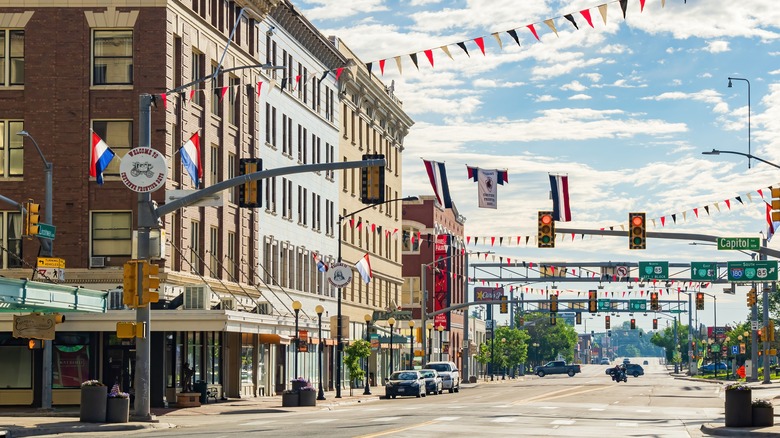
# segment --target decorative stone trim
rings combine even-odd
[[[108,6],[104,12],[85,11],[85,16],[90,28],[133,28],[138,17],[139,11],[120,12],[113,6]]]

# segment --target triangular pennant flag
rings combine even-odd
[[[469,53],[468,52],[467,48],[465,44],[465,42],[460,42],[456,44],[470,57]]]
[[[223,87],[222,87],[220,91],[220,96],[219,101],[221,101],[223,100],[225,95],[228,88],[227,86]]]
[[[693,210],[695,214],[696,218],[698,218],[698,208],[693,208]]]
[[[318,80],[320,83],[326,78],[329,73],[327,70],[323,72],[321,76]]]
[[[626,13],[628,0],[619,0],[619,2],[621,9],[622,10],[624,19],[626,18]]]
[[[471,236],[466,236],[467,244],[467,246],[470,242],[470,240]]]
[[[479,38],[475,38],[474,41],[480,49],[484,56],[485,54],[485,52],[484,41],[482,37],[477,37]]]
[[[416,53],[412,53],[411,55],[410,53],[410,58],[411,58],[413,63],[418,70],[419,70],[418,61],[417,62],[417,57]]]
[[[744,205],[743,200],[742,202],[741,196],[738,196],[734,198],[739,202],[739,203]]]
[[[179,93],[182,100],[182,102],[186,104],[187,98],[186,92],[183,91]]]
[[[517,236],[517,240],[516,244],[519,245],[521,240],[521,236]]]
[[[503,238],[504,240],[503,236],[501,237],[499,237],[499,246],[502,246],[503,242]]]
[[[373,63],[371,62],[367,63],[366,62],[365,66],[368,72],[369,76],[371,76],[372,69]]]
[[[194,87],[191,91],[190,89],[189,100],[191,101],[193,100],[196,90]]]
[[[665,5],[665,0],[661,0],[662,9]]]
[[[501,39],[498,32],[492,34],[493,36],[496,40],[498,44],[500,49],[502,49],[503,48]]]
[[[452,61],[453,59],[453,58],[447,46],[441,46],[440,48]]]
[[[572,23],[577,30],[579,29],[577,24],[576,23],[576,22],[571,14],[567,14],[563,16],[565,18]]]
[[[434,62],[432,50],[428,49],[430,50],[425,50],[424,52],[430,63],[432,68],[434,67]]]
[[[644,6],[645,4],[645,0],[639,0],[640,2],[640,12],[643,12]]]
[[[672,214],[671,216],[673,220],[673,221],[676,225],[676,214]]]
[[[507,32],[515,41],[518,46],[520,46],[520,44],[517,32],[515,31],[517,30],[511,29],[513,30],[508,30]]]
[[[493,237],[495,236],[491,237],[491,246],[494,246],[495,241],[495,237]]]
[[[598,9],[605,25],[607,24],[607,4],[603,4],[598,6]]]
[[[402,68],[401,57],[399,56],[397,56],[393,59],[395,59],[399,74],[402,74]]]
[[[684,222],[687,221],[686,215],[686,211],[683,211],[682,213]]]
[[[262,82],[257,82],[257,96],[259,97],[261,94]]]
[[[762,189],[758,189],[757,192],[762,198],[764,197]]]
[[[662,227],[666,226],[665,225],[665,216],[662,216],[660,219]]]
[[[168,108],[168,104],[167,95],[164,93],[160,95],[163,103],[163,107],[166,109]]]
[[[752,198],[751,193],[746,193],[746,195],[748,198],[749,202],[752,202]]]
[[[479,237],[477,236],[474,237],[475,243],[475,245],[477,245]]]
[[[709,208],[709,206],[704,206],[705,211],[707,212],[708,216],[710,215]]]
[[[543,22],[556,34],[557,37],[558,35],[558,33],[554,23],[553,19],[548,19]]]
[[[283,77],[281,81],[281,85],[280,87],[283,91],[286,88],[288,79],[285,77]]]
[[[721,211],[719,205],[719,203],[717,202],[715,203],[714,204],[714,205],[718,211],[719,212]]]
[[[379,61],[379,65],[381,74],[383,75],[384,74],[385,60],[384,59]]]
[[[580,14],[585,18],[587,22],[592,28],[594,27],[592,21],[590,11],[587,9],[580,11]]]
[[[730,201],[731,200],[727,199],[724,201],[726,204],[728,209],[730,210]]]
[[[531,24],[527,25],[527,27],[532,33],[539,42],[540,40],[533,24]]]
[[[338,81],[340,77],[343,72],[344,68],[342,67],[340,67],[336,69],[336,81]]]

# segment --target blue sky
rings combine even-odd
[[[597,11],[601,1],[483,0],[452,1],[310,0],[294,3],[325,35],[338,35],[364,62],[388,59],[382,76],[376,63],[372,69],[386,84],[395,81],[395,93],[415,122],[404,144],[403,195],[433,194],[420,158],[446,162],[452,196],[460,213],[466,217],[466,236],[535,236],[537,210],[550,209],[548,173],[569,174],[573,222],[558,226],[592,229],[626,226],[629,211],[645,211],[648,219],[666,217],[666,227],[650,225],[649,230],[698,233],[722,236],[757,236],[766,229],[764,205],[755,190],[780,183],[779,169],[756,162],[749,170],[746,158],[733,155],[701,156],[712,148],[748,152],[748,86],[741,80],[726,88],[729,75],[750,80],[752,154],[780,165],[780,12],[771,1],[677,0],[647,0],[641,13],[639,0],[629,0],[625,21],[617,1],[607,3],[607,25]],[[627,238],[587,237],[557,241],[555,249],[539,249],[534,245],[490,247],[469,245],[469,250],[492,249],[496,256],[534,262],[667,260],[671,262],[746,260],[746,255],[680,241],[650,239],[647,251],[628,250]],[[477,208],[476,184],[466,179],[466,166],[507,169],[510,183],[498,189],[498,210]],[[722,295],[722,285],[703,290],[718,295],[718,325],[746,318],[745,288],[738,288],[736,295]],[[587,290],[595,287],[572,283],[559,286],[563,291]],[[711,301],[699,321],[712,325]],[[432,48],[436,66],[432,69],[422,51]],[[486,55],[482,55],[473,39],[484,36]],[[587,8],[593,17],[592,29],[579,12]],[[603,317],[590,322],[587,330],[603,328]],[[537,41],[525,26],[533,23],[542,41]],[[418,53],[419,70],[410,62],[409,53]],[[394,56],[402,56],[403,74],[396,68]],[[505,31],[517,29],[520,46]],[[553,18],[558,36],[543,22]],[[465,40],[470,58],[455,44]],[[562,17],[572,13],[579,30]],[[647,318],[640,318],[642,329],[651,329]],[[447,46],[454,59],[450,60],[439,46]],[[499,31],[502,48],[491,35]],[[563,299],[577,295],[564,291]],[[776,249],[780,238],[769,242]],[[741,195],[744,206],[733,200]],[[615,287],[616,296],[626,288]]]

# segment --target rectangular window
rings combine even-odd
[[[221,116],[222,90],[222,75],[217,75],[216,79],[210,82],[215,86],[211,95],[211,113],[216,116]],[[217,64],[212,63],[211,74],[216,73],[217,68]]]
[[[231,76],[229,80],[229,101],[228,112],[229,110],[228,119],[229,123],[235,126],[239,126],[240,112],[240,96],[239,92],[240,88],[240,81],[238,77]]]
[[[236,232],[228,232],[227,247],[227,256],[224,265],[231,280],[236,281],[236,266],[235,262],[236,258],[236,244]]]
[[[210,177],[209,185],[214,185],[219,181],[220,159],[219,161],[220,155],[219,146],[213,143],[210,148],[209,178]]]
[[[282,117],[282,144],[283,142],[282,150],[282,154],[285,155],[289,155],[288,148],[287,150],[288,144],[288,135],[286,127],[288,120],[288,119],[287,115],[283,114]]]
[[[131,85],[133,81],[133,30],[93,30],[93,85]]]
[[[25,138],[16,134],[24,129],[23,121],[0,121],[0,176],[12,177],[17,176],[23,176],[23,149]]]
[[[288,205],[291,201],[291,195],[288,191],[288,182],[286,178],[282,178],[282,217],[289,220],[288,211],[292,209],[289,207],[288,209]]]
[[[126,211],[121,211],[117,212],[92,212],[91,216],[91,256],[131,256],[132,252],[132,239],[133,235],[132,222],[132,212]]]
[[[22,267],[22,230],[23,226],[21,212],[0,212],[0,242],[5,250],[0,252],[0,265],[2,269],[17,268]]]
[[[228,153],[228,174],[227,179],[231,179],[237,176],[236,173],[236,155],[232,153]],[[238,198],[237,192],[239,187],[233,187],[227,191],[228,198],[228,202],[235,203]]]
[[[266,206],[266,210],[276,214],[276,178],[274,177],[266,180],[265,188]]]
[[[271,141],[271,122],[272,124],[271,115],[271,106],[268,102],[265,105],[265,141],[266,145],[272,144]]]
[[[23,30],[0,30],[0,85],[23,85],[25,77],[24,60],[24,40],[25,34]]]
[[[203,70],[204,64],[204,55],[193,50],[192,55],[190,82],[198,80],[205,76],[205,71]],[[199,106],[203,106],[203,94],[199,92],[192,93],[192,103]]]
[[[190,250],[189,261],[191,265],[190,269],[192,273],[199,274],[200,272],[200,254],[201,250],[200,246],[201,242],[200,235],[200,223],[197,221],[191,221],[190,238]]]
[[[92,130],[99,135],[114,152],[116,156],[103,173],[104,177],[109,176],[119,176],[119,169],[120,161],[132,147],[132,134],[133,124],[131,120],[114,120],[108,121],[94,120],[92,123]]]
[[[292,220],[292,199],[293,195],[292,186],[292,181],[288,180],[287,183],[287,194],[288,192],[287,208],[286,217],[291,220]]]
[[[211,227],[210,230],[209,253],[207,258],[209,267],[209,275],[213,278],[220,278],[219,259],[219,231],[217,227]]]

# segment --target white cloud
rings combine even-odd
[[[592,99],[592,97],[588,95],[584,94],[577,94],[570,97],[569,96],[569,100],[588,100]]]
[[[584,77],[590,80],[594,83],[597,83],[601,81],[602,75],[598,73],[584,73],[579,76]]]
[[[712,53],[719,53],[726,52],[730,50],[728,41],[719,40],[717,41],[712,41],[708,42],[706,47],[702,50]]]
[[[714,113],[724,114],[728,112],[728,104],[722,99],[722,95],[714,90],[708,89],[693,93],[677,92],[666,92],[659,95],[653,96],[642,97],[641,100],[653,100],[657,101],[674,100],[687,100],[703,102],[712,105]]]
[[[364,13],[370,13],[382,11],[386,11],[387,7],[383,5],[384,0],[308,0],[307,4],[318,5],[312,8],[307,8],[302,10],[303,14],[310,20],[318,20],[341,19]]]
[[[551,102],[559,100],[558,98],[551,95],[539,95],[535,100],[535,102]]]
[[[560,87],[561,90],[568,91],[583,91],[587,89],[587,87],[582,84],[578,81],[577,82],[576,80],[571,82]]]

